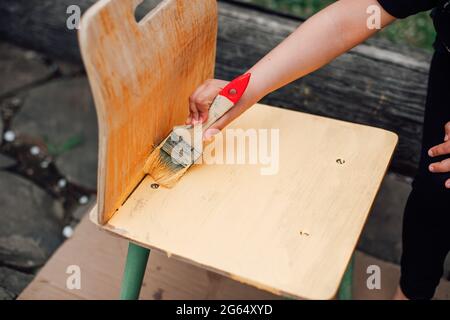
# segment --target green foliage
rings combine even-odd
[[[307,17],[311,15],[320,10],[326,6],[334,2],[333,0],[249,0],[255,4],[270,8],[272,9],[290,13],[298,16]]]
[[[429,14],[424,12],[402,20],[398,20],[391,25],[380,32],[379,36],[389,39],[393,42],[406,44],[431,50],[435,37],[435,30]]]
[[[46,146],[49,154],[55,157],[62,155],[62,154],[75,148],[83,143],[83,137],[80,135],[75,135],[70,137],[62,143],[58,145],[47,142],[50,140],[46,137],[44,139]]]
[[[376,36],[386,38],[395,43],[400,43],[431,50],[435,35],[435,31],[429,13],[421,13],[406,19],[399,20],[383,30]],[[335,1],[331,0],[246,0],[249,2],[275,10],[292,14],[303,17],[308,17]]]

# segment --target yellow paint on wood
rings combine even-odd
[[[170,131],[174,125],[182,123],[187,116],[189,95],[205,80],[213,76],[217,27],[217,5],[215,0],[188,1],[182,0],[164,0],[138,24],[135,20],[134,11],[140,0],[100,0],[88,10],[82,19],[79,34],[79,42],[94,98],[99,122],[98,221],[101,225],[106,223],[144,176],[143,168],[146,159],[152,150]]]
[[[104,229],[147,247],[158,249],[180,259],[269,291],[298,298],[325,299],[333,297],[354,249],[390,160],[397,141],[397,135],[384,130],[262,105],[256,105],[231,124],[228,128],[279,130],[279,172],[274,175],[261,175],[260,169],[266,165],[236,164],[194,165],[173,189],[152,188],[153,180],[147,176],[113,217],[108,222]]]

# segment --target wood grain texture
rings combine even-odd
[[[101,0],[89,9],[83,17],[79,34],[80,47],[93,93],[99,121],[98,222],[102,224],[106,222],[144,176],[142,169],[146,158],[155,146],[167,135],[174,125],[182,123],[187,116],[189,96],[199,84],[213,75],[215,55],[217,24],[216,2],[212,0],[193,1],[171,0],[163,1],[137,24],[134,15],[135,9],[141,0]]]
[[[163,251],[170,255],[277,294],[299,298],[326,299],[333,297],[358,239],[397,142],[397,136],[388,131],[257,104],[231,124],[230,128],[251,129],[279,129],[279,172],[274,175],[260,175],[260,168],[267,165],[204,165],[194,165],[173,189],[152,189],[152,179],[147,176],[103,229],[145,246]]]

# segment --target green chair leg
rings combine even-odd
[[[130,242],[129,245],[125,269],[122,281],[122,285],[121,289],[120,298],[122,300],[138,300],[146,267],[150,251],[149,249],[137,245]]]
[[[352,298],[353,273],[354,263],[354,257],[352,257],[347,267],[347,269],[343,277],[339,290],[338,295],[338,299],[341,300],[351,300]]]

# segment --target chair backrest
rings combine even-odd
[[[80,47],[93,94],[99,123],[98,211],[98,223],[105,224],[122,204],[144,176],[143,167],[146,159],[152,150],[170,131],[174,125],[182,123],[188,112],[188,97],[203,80],[213,77],[217,30],[217,5],[215,0],[164,0],[140,21],[136,22],[134,13],[141,0],[100,0],[85,13],[82,19],[79,32]]]

